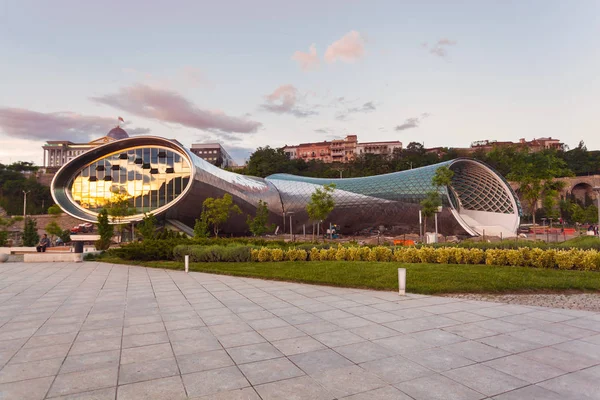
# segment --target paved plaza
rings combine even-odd
[[[98,262],[32,264],[14,263],[0,264],[0,399],[31,400],[50,398],[99,400],[164,399],[325,400],[330,399],[373,400],[409,399],[424,400],[600,399],[600,313],[524,306],[417,295],[399,296],[395,293],[299,284],[99,263]]]

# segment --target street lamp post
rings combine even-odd
[[[434,215],[435,223],[435,238],[434,243],[438,243],[438,212],[439,214],[442,210],[442,206],[439,206],[437,211],[436,211]]]
[[[596,192],[597,205],[598,211],[598,225],[600,225],[600,186],[597,186],[593,188],[594,192]],[[600,239],[600,234],[599,237]]]
[[[293,230],[292,219],[292,215],[295,213],[293,212],[288,212],[290,225],[290,241],[293,241]]]
[[[23,214],[24,220],[26,217],[26,210],[27,198],[27,194],[31,192],[23,190],[24,198]]]

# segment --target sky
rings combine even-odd
[[[41,165],[45,140],[88,141],[105,135],[122,116],[124,129],[132,135],[153,135],[176,139],[185,145],[202,142],[219,142],[241,163],[256,147],[274,147],[358,135],[359,141],[416,141],[428,146],[468,147],[475,140],[512,140],[554,136],[574,148],[582,139],[590,150],[600,150],[600,19],[600,2],[595,0],[561,1],[401,1],[306,0],[299,2],[272,0],[238,1],[162,1],[0,0],[0,162],[31,161]]]

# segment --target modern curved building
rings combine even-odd
[[[247,233],[246,214],[254,215],[259,200],[267,202],[271,220],[283,229],[291,216],[296,232],[311,224],[305,209],[311,194],[324,184],[335,183],[336,188],[333,194],[336,206],[328,220],[340,226],[343,233],[352,233],[382,225],[403,232],[418,232],[420,201],[431,191],[439,191],[443,201],[443,209],[440,216],[440,231],[445,234],[492,235],[515,236],[519,224],[521,211],[519,201],[507,182],[488,166],[478,161],[462,158],[426,167],[369,177],[341,179],[323,179],[277,174],[262,178],[241,175],[220,169],[196,156],[178,142],[158,137],[125,137],[90,150],[63,166],[54,177],[51,188],[54,199],[66,213],[85,221],[96,222],[98,212],[108,203],[118,197],[128,200],[130,213],[119,222],[138,222],[147,212],[192,226],[201,213],[203,201],[209,197],[220,197],[226,193],[231,194],[244,215],[235,216],[222,228],[225,232],[239,234]],[[435,188],[430,181],[439,166],[446,166],[455,172],[450,187]]]

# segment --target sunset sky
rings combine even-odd
[[[220,141],[240,163],[254,148],[337,138],[356,133],[361,141],[392,140],[423,142],[427,147],[442,146],[467,147],[475,139],[515,140],[554,136],[573,147],[582,139],[590,149],[600,149],[600,30],[598,1],[311,1],[160,1],[0,0],[0,163],[22,160],[42,163],[41,145],[47,140],[70,140],[82,143],[104,135],[123,116],[128,133],[173,137],[187,146],[194,142]]]

